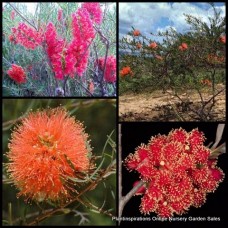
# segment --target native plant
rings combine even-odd
[[[136,92],[142,92],[147,87],[151,87],[151,91],[160,90],[166,93],[177,98],[181,104],[184,104],[189,117],[188,119],[202,121],[209,121],[215,118],[213,114],[217,96],[225,92],[225,45],[226,41],[225,30],[225,17],[222,17],[220,12],[211,4],[213,11],[213,16],[208,18],[208,24],[199,18],[189,15],[185,15],[187,24],[189,25],[189,31],[181,34],[172,28],[164,32],[160,32],[156,34],[151,33],[152,37],[149,38],[145,36],[137,29],[133,28],[129,35],[131,39],[124,37],[120,40],[120,49],[129,53],[123,54],[120,58],[120,94],[130,89]],[[178,120],[185,121],[185,117],[178,114],[179,110],[173,105],[172,107],[176,115]],[[193,93],[197,94],[198,100],[197,105],[193,105]],[[163,37],[163,42],[157,42],[152,38],[155,36]],[[182,96],[183,92],[186,95]]]
[[[3,9],[3,34],[4,38],[3,47],[3,95],[22,96],[109,96],[115,96],[116,86],[115,28],[115,10],[111,3],[95,3],[36,3],[35,15],[31,15],[22,3],[6,3]]]

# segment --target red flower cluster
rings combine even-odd
[[[151,212],[155,212],[161,217],[171,217],[175,213],[180,215],[186,212],[191,207],[189,206],[199,207],[205,202],[207,193],[213,192],[218,187],[218,183],[222,181],[224,174],[221,169],[216,167],[216,159],[210,159],[210,149],[209,149],[203,145],[205,138],[202,132],[195,129],[188,133],[181,128],[170,132],[168,136],[164,135],[160,135],[151,138],[151,139],[147,145],[143,145],[137,148],[135,154],[131,154],[126,158],[125,163],[129,170],[135,170],[140,173],[140,177],[146,184],[146,190],[141,202],[140,211],[145,214],[149,214]]]
[[[69,45],[69,51],[72,55],[70,56],[74,59],[75,65],[75,69],[76,73],[80,76],[84,73],[87,67],[89,55],[89,46],[92,40],[95,36],[95,30],[94,30],[92,21],[89,14],[87,10],[83,8],[79,8],[76,13],[75,12],[72,16],[72,27],[73,39],[71,43]]]
[[[12,79],[18,83],[21,84],[21,83],[25,83],[26,81],[26,76],[24,71],[22,67],[15,64],[12,64],[12,68],[10,68],[7,72],[7,73],[11,79]]]
[[[65,41],[57,38],[57,34],[55,26],[50,22],[47,26],[46,30],[45,35],[47,46],[47,52],[50,60],[52,64],[53,70],[55,73],[56,78],[61,80],[64,78],[64,74],[62,64],[64,60],[64,54],[63,52]]]
[[[87,2],[82,4],[82,8],[86,9],[89,13],[91,17],[91,18],[95,23],[100,24],[102,23],[103,16],[102,11],[100,7],[100,4],[96,2]]]
[[[87,7],[83,3],[84,7],[78,9],[72,16],[72,33],[73,37],[72,42],[68,43],[64,40],[57,37],[56,27],[51,23],[48,24],[45,34],[47,46],[47,52],[51,62],[56,78],[63,80],[64,76],[69,75],[73,77],[75,73],[80,77],[84,73],[87,67],[89,55],[89,46],[92,40],[95,36],[95,31],[93,26],[93,22],[90,17],[90,13],[87,11]],[[62,18],[62,11],[58,11],[58,19]],[[96,10],[98,9],[99,3],[96,4]]]
[[[107,82],[112,83],[116,81],[116,58],[113,56],[108,56],[106,60],[106,64],[104,76],[104,80]],[[104,70],[105,58],[106,57],[103,57],[99,58],[97,62],[98,62],[98,64],[99,68],[103,71]]]
[[[37,31],[29,27],[24,23],[19,23],[18,27],[16,28],[12,27],[14,28],[11,29],[13,34],[16,39],[16,42],[20,44],[29,49],[33,49],[33,50],[42,43],[43,39],[42,31],[37,32]]]

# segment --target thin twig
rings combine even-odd
[[[14,7],[11,3],[8,3],[19,15],[20,16],[29,24],[38,31],[38,29],[34,26],[36,25],[34,25],[20,13],[20,11]]]
[[[121,131],[121,124],[119,124],[119,128],[118,139],[119,146],[118,151],[118,193],[119,203],[121,202],[122,196],[122,157],[121,155],[122,151],[121,136],[122,138]],[[121,214],[120,208],[119,206],[118,211],[118,216],[120,217],[122,213]]]

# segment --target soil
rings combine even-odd
[[[215,97],[215,103],[211,111],[209,111],[209,107],[212,102],[208,103],[205,107],[203,111],[204,115],[200,112],[202,105],[200,97],[197,92],[189,91],[183,92],[178,94],[181,100],[177,97],[172,95],[172,91],[168,91],[165,93],[162,91],[158,90],[151,93],[147,92],[142,94],[138,94],[130,93],[123,95],[119,96],[119,120],[122,121],[225,121],[226,115],[225,100],[225,86],[219,83],[216,87],[216,91],[224,90],[220,94]],[[209,90],[205,90],[202,95],[204,101],[208,101],[212,96],[209,92]]]

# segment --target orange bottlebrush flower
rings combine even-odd
[[[30,199],[38,201],[48,200],[57,201],[62,201],[71,198],[73,193],[76,192],[72,182],[70,182],[69,177],[77,177],[76,171],[81,172],[85,172],[89,170],[89,156],[90,148],[87,140],[88,136],[84,131],[83,125],[72,117],[71,118],[63,108],[57,108],[34,112],[33,112],[23,119],[21,125],[17,126],[12,135],[12,138],[9,144],[9,151],[7,155],[10,161],[7,168],[11,178],[16,186],[20,191],[18,196],[24,195],[27,200]]]
[[[123,77],[129,74],[132,76],[133,74],[133,72],[132,72],[130,67],[128,66],[124,67],[123,68],[120,72],[120,75]]]
[[[219,39],[220,42],[225,44],[226,42],[226,36],[220,36]]]
[[[153,49],[157,47],[157,43],[156,42],[152,42],[149,46],[149,47],[153,48]]]
[[[138,30],[134,30],[133,33],[134,36],[139,36],[140,35],[140,31]]]
[[[137,43],[136,46],[137,49],[141,49],[142,48],[142,44],[141,43]]]

